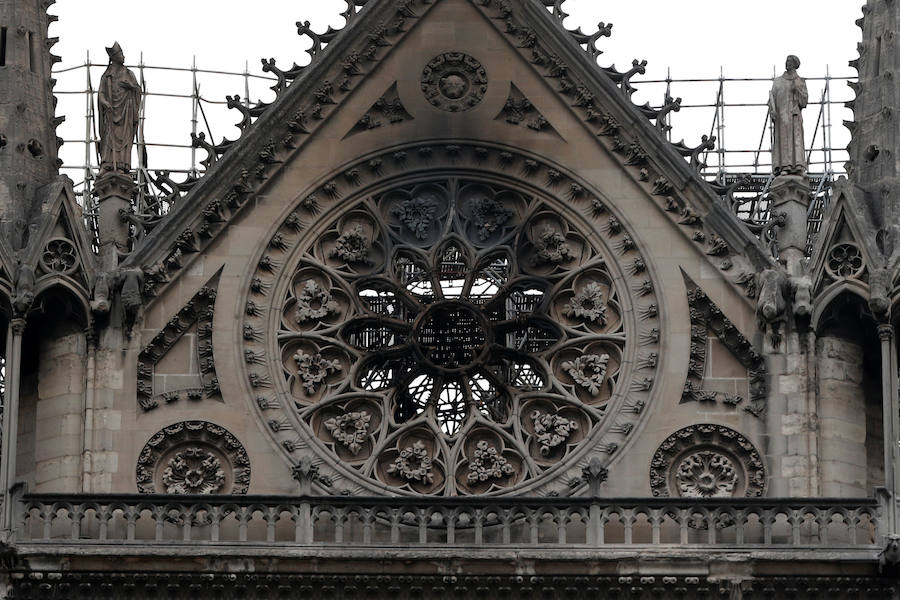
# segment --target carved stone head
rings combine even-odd
[[[111,63],[124,64],[125,59],[123,51],[121,47],[118,42],[114,42],[113,47],[107,47],[106,50],[109,57]]]
[[[799,58],[795,55],[789,55],[786,60],[786,71],[795,71],[799,68],[801,64]]]

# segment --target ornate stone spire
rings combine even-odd
[[[869,0],[863,8],[864,17],[857,21],[863,31],[863,41],[858,47],[860,57],[849,64],[859,71],[859,82],[850,84],[856,92],[858,98],[849,104],[855,115],[853,122],[847,124],[853,134],[849,148],[850,160],[848,167],[851,180],[866,191],[875,216],[887,229],[892,228],[887,224],[900,222],[900,116],[896,112],[900,96],[900,3],[893,0]]]
[[[60,58],[47,51],[59,40],[48,37],[48,27],[57,17],[47,15],[47,10],[56,0],[0,0],[0,116],[0,220],[3,234],[15,249],[26,244],[28,226],[40,209],[36,197],[37,190],[55,179],[58,174],[57,151],[61,143],[54,130],[63,120],[55,118],[55,99],[52,92],[55,82],[51,77],[51,67]]]

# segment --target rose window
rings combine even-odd
[[[425,412],[432,412],[437,425],[446,436],[455,436],[473,411],[495,423],[506,423],[510,412],[510,393],[542,390],[548,379],[533,357],[557,343],[562,337],[561,329],[540,308],[547,284],[537,279],[523,278],[511,288],[513,257],[505,252],[494,254],[477,261],[475,253],[465,252],[455,240],[421,257],[422,270],[417,270],[413,254],[400,253],[394,261],[398,278],[375,276],[356,286],[358,299],[367,313],[347,322],[340,331],[346,343],[367,355],[358,371],[360,388],[374,392],[389,390],[393,397],[393,417],[399,422],[406,422]],[[432,282],[422,278],[428,273],[433,273]]]
[[[271,351],[279,367],[267,373],[264,360],[248,360],[248,383],[280,444],[292,455],[311,451],[321,455],[334,477],[366,490],[448,495],[492,493],[545,484],[560,465],[580,472],[573,460],[588,442],[613,453],[618,443],[603,440],[627,436],[652,384],[659,328],[646,266],[589,231],[581,216],[569,216],[536,193],[483,181],[451,178],[375,189],[339,203],[333,215],[317,217],[318,224],[297,234],[297,242],[275,268],[251,281],[244,331],[245,355],[255,358]],[[262,301],[281,302],[277,311],[261,310]],[[643,345],[647,360],[627,359]],[[635,308],[632,289],[645,301]],[[277,234],[282,243],[289,225]]]

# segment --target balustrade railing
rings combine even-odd
[[[687,499],[495,498],[395,498],[117,495],[87,496],[31,494],[20,499],[16,543],[50,545],[155,544],[268,545],[332,547],[371,546],[414,548],[441,547],[635,547],[692,546],[730,549],[738,547],[775,549],[802,546],[834,549],[875,548],[881,543],[880,506],[877,499],[728,499],[694,500]]]

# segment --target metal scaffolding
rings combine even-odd
[[[734,186],[731,196],[735,212],[754,229],[769,221],[768,189],[772,182],[771,153],[772,124],[768,111],[768,91],[777,72],[766,78],[727,78],[722,70],[717,78],[676,78],[632,80],[638,91],[635,97],[657,105],[658,98],[674,98],[677,92],[687,100],[665,116],[668,140],[686,139],[688,145],[704,134],[716,138],[715,148],[702,154],[701,176],[721,187]],[[165,215],[173,198],[157,176],[199,178],[206,169],[191,139],[202,134],[214,144],[230,133],[233,117],[219,109],[227,104],[223,97],[240,86],[242,102],[252,106],[265,97],[276,78],[268,74],[251,74],[247,63],[242,71],[227,71],[198,68],[196,57],[188,68],[146,65],[142,59],[130,67],[137,72],[142,92],[135,157],[139,194],[134,207],[136,215]],[[836,178],[845,174],[849,133],[844,127],[835,132],[832,118],[853,96],[851,89],[833,84],[853,81],[851,77],[835,77],[828,70],[824,76],[806,77],[812,99],[805,113],[810,180],[813,191],[809,214],[810,246],[821,225],[822,215],[829,202],[831,187]],[[107,65],[92,63],[89,54],[82,65],[55,70],[54,76],[59,80],[60,113],[75,112],[76,98],[81,98],[84,108],[84,120],[69,118],[61,129],[66,146],[61,149],[62,171],[72,177],[90,227],[96,231],[96,208],[92,199],[93,182],[99,173],[96,94],[93,82]],[[177,113],[184,115],[183,120],[176,120]]]

